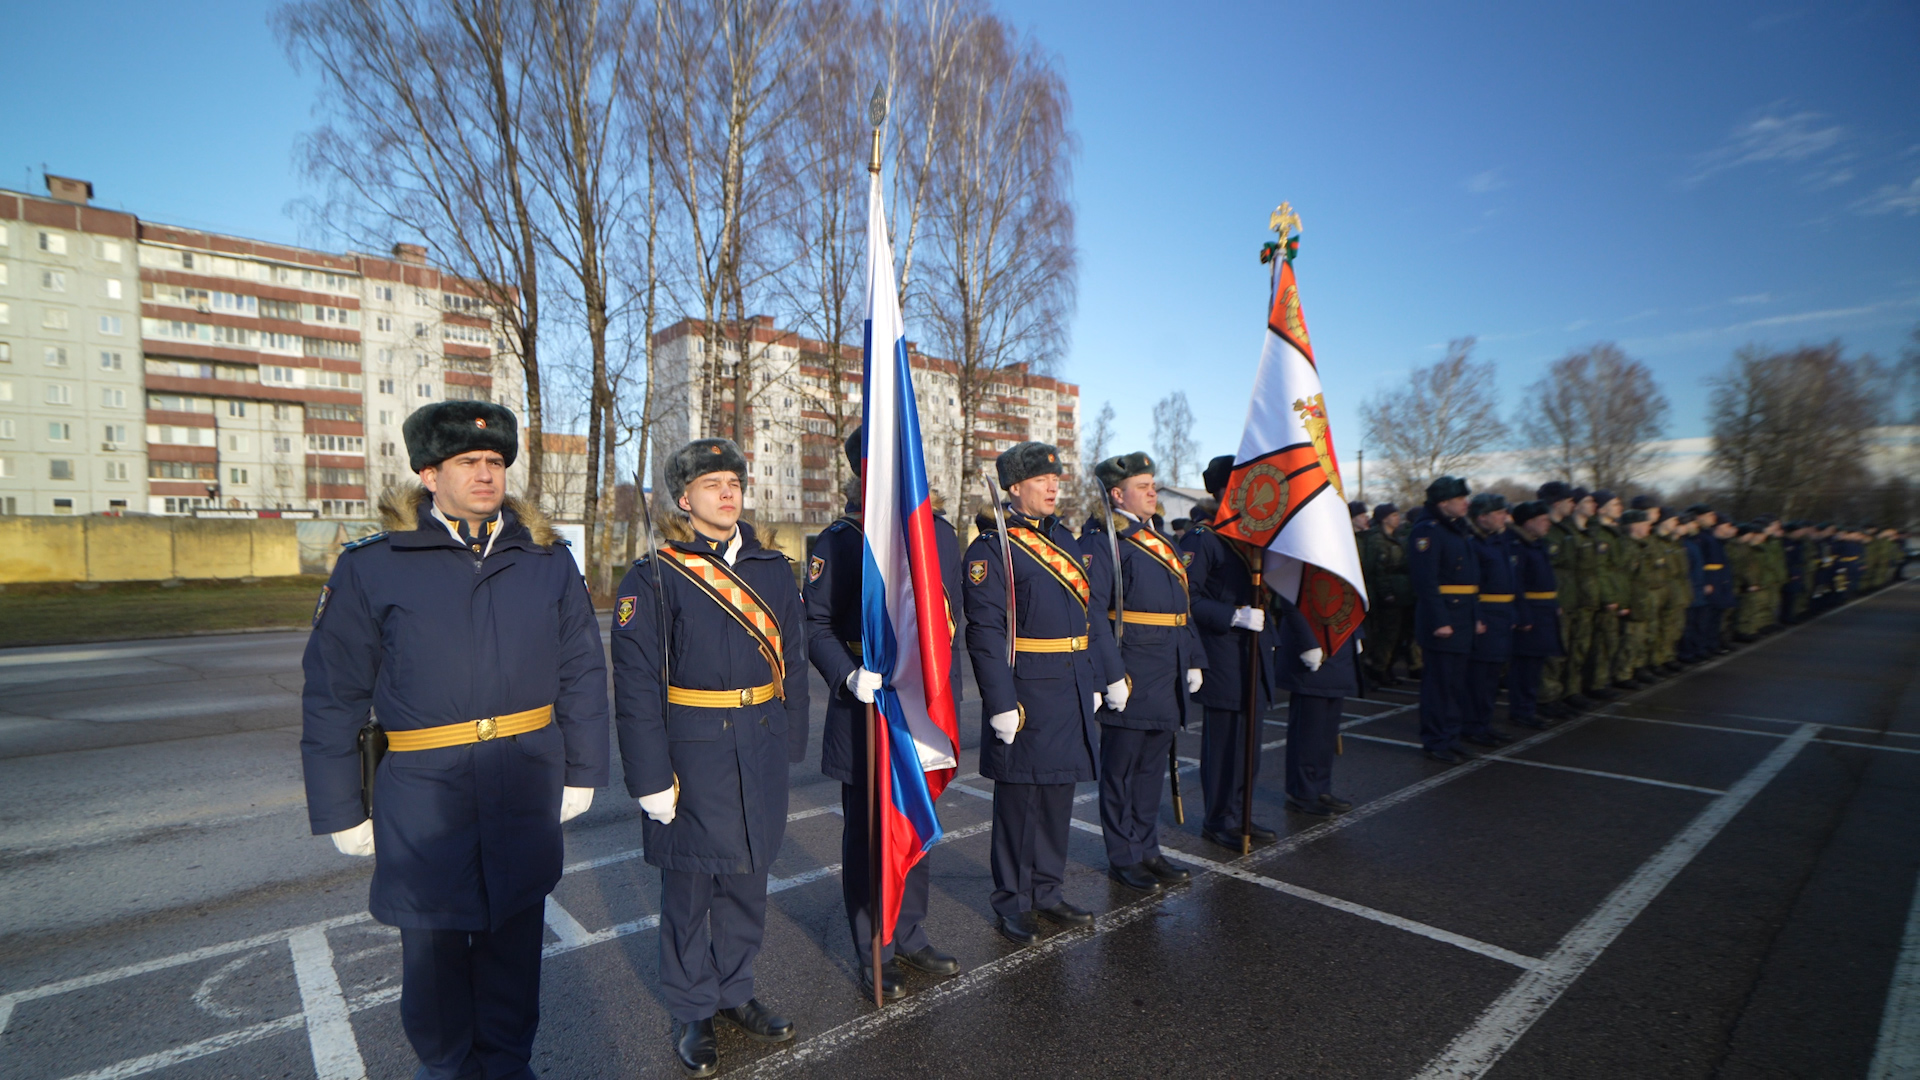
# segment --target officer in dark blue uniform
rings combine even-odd
[[[1137,452],[1109,458],[1095,465],[1095,476],[1112,512],[1097,511],[1085,522],[1080,539],[1090,578],[1102,581],[1113,601],[1105,615],[1115,622],[1115,632],[1129,690],[1124,711],[1102,709],[1100,809],[1111,878],[1125,886],[1150,891],[1189,880],[1190,872],[1166,861],[1158,843],[1159,813],[1176,727],[1186,727],[1190,694],[1203,685],[1206,658],[1190,614],[1186,569],[1174,540],[1161,529],[1151,458]],[[1119,593],[1114,592],[1116,550],[1119,558]]]
[[[718,1069],[713,1017],[720,1014],[759,1042],[791,1040],[794,1025],[756,1001],[753,986],[754,962],[764,939],[768,871],[782,844],[788,808],[788,765],[803,760],[808,732],[807,630],[788,558],[759,544],[751,526],[739,520],[747,461],[730,440],[701,438],[671,455],[665,468],[669,496],[687,517],[692,539],[673,542],[635,563],[618,586],[612,648],[617,729],[627,789],[642,807],[646,862],[661,868],[660,975],[676,1057],[690,1075],[710,1075]]]
[[[1415,595],[1415,639],[1424,656],[1420,701],[1421,739],[1428,758],[1457,765],[1465,759],[1458,741],[1467,709],[1472,641],[1481,627],[1476,612],[1480,587],[1478,558],[1465,516],[1470,493],[1465,480],[1445,475],[1428,485],[1424,516],[1407,539],[1410,577]]]
[[[1518,558],[1508,526],[1509,514],[1507,499],[1498,493],[1484,492],[1471,497],[1468,515],[1480,572],[1476,614],[1479,624],[1471,641],[1468,708],[1462,730],[1465,741],[1482,747],[1495,747],[1513,740],[1493,727],[1492,722],[1502,672],[1512,657],[1515,628],[1525,620],[1525,603],[1518,586]]]
[[[829,688],[820,770],[842,784],[843,829],[841,878],[845,905],[867,999],[872,998],[868,793],[865,728],[867,703],[871,703],[883,677],[862,667],[861,597],[864,556],[862,509],[857,496],[849,498],[845,514],[820,534],[811,552],[803,595],[810,658]],[[904,883],[893,942],[883,945],[881,964],[882,995],[888,1001],[905,994],[905,985],[895,959],[926,973],[949,976],[959,972],[958,960],[932,947],[922,926],[930,901],[930,861],[923,857],[909,870]],[[960,551],[956,532],[944,516],[934,516],[934,529],[950,625],[960,611]],[[963,640],[956,631],[950,661],[950,685],[956,706],[961,701]],[[862,462],[862,430],[857,428],[845,443],[846,457],[857,478]]]
[[[1035,912],[1061,926],[1090,924],[1092,914],[1066,901],[1062,894],[1075,783],[1097,779],[1096,725],[1104,697],[1123,710],[1128,700],[1124,674],[1108,622],[1088,615],[1106,609],[1106,591],[1089,578],[1080,544],[1055,514],[1060,486],[1060,451],[1049,444],[1025,441],[1000,454],[995,469],[1009,499],[1002,509],[1008,536],[1002,537],[993,516],[979,515],[979,533],[966,552],[966,641],[983,702],[980,775],[994,781],[991,865],[995,887],[991,899],[1001,934],[1021,945],[1039,940]],[[1007,560],[1012,562],[1015,613],[1009,626]],[[1014,664],[1007,664],[1008,634],[1013,634]]]
[[[1254,679],[1257,719],[1271,708],[1276,690],[1272,657],[1279,642],[1278,624],[1268,625],[1266,606],[1272,594],[1263,588],[1256,596],[1244,548],[1219,536],[1210,526],[1197,525],[1181,538],[1182,556],[1187,565],[1193,616],[1207,659],[1205,680],[1195,698],[1204,709],[1201,774],[1205,807],[1202,836],[1237,853],[1241,850],[1242,816],[1246,778],[1246,680]],[[1217,499],[1232,475],[1233,455],[1222,455],[1211,460],[1202,476],[1208,492]],[[1246,830],[1257,843],[1273,843],[1278,833],[1255,822]],[[1257,637],[1259,663],[1249,671],[1248,635]],[[1259,764],[1257,756],[1254,763],[1256,783]]]
[[[1513,508],[1514,552],[1517,558],[1519,600],[1524,602],[1521,621],[1514,628],[1513,657],[1508,670],[1509,720],[1517,725],[1537,729],[1545,726],[1540,718],[1538,699],[1546,659],[1564,655],[1559,614],[1558,589],[1547,538],[1553,527],[1550,505],[1544,501],[1525,502]]]
[[[1278,687],[1290,693],[1285,761],[1287,810],[1312,818],[1324,818],[1351,810],[1352,804],[1331,792],[1331,775],[1345,699],[1360,694],[1358,667],[1360,634],[1350,635],[1330,658],[1303,613],[1285,598],[1276,596],[1273,602],[1281,640],[1274,654]]]
[[[495,403],[447,401],[418,409],[402,426],[411,464],[425,486],[388,494],[381,507],[388,531],[347,545],[320,597],[304,659],[302,753],[311,826],[346,853],[376,858],[369,907],[377,921],[400,928],[403,957],[401,1020],[425,1078],[527,1078],[537,1026],[544,899],[562,876],[562,822],[584,811],[609,775],[605,663],[592,604],[574,562],[537,511],[506,496],[506,470],[518,455],[515,417]],[[371,791],[372,818],[364,812],[358,738],[372,711],[389,740]]]

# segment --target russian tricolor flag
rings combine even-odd
[[[958,765],[959,738],[950,681],[952,631],[939,559],[916,404],[894,280],[894,267],[884,217],[880,175],[871,176],[863,395],[865,548],[862,582],[863,666],[885,677],[875,701],[881,718],[874,757],[881,781],[880,820],[881,935],[891,943],[906,873],[943,833],[934,805]]]

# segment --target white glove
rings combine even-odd
[[[1015,710],[996,714],[989,718],[989,723],[996,735],[1003,743],[1011,745],[1014,741],[1020,726],[1019,713]]]
[[[1124,679],[1111,683],[1106,687],[1105,696],[1106,706],[1116,712],[1123,712],[1127,704],[1130,692],[1127,683]]]
[[[1356,637],[1354,640],[1356,654],[1364,653],[1364,641]],[[1531,629],[1531,627],[1527,627],[1526,629]]]
[[[641,797],[637,801],[645,814],[662,824],[670,824],[675,817],[677,797],[675,788],[670,787],[665,790]]]
[[[1231,623],[1232,627],[1249,630],[1258,633],[1264,632],[1265,614],[1264,609],[1252,607],[1243,606],[1235,609]]]
[[[847,689],[862,703],[871,704],[875,699],[875,693],[883,685],[883,677],[879,674],[863,668],[859,668],[850,673],[845,683]]]
[[[369,819],[352,828],[333,833],[331,837],[336,847],[342,854],[362,857],[375,855],[375,846],[372,823]]]
[[[1097,692],[1093,696],[1093,705],[1096,712],[1100,711],[1104,706],[1104,694]]]
[[[1317,672],[1322,665],[1324,653],[1321,648],[1315,647],[1300,654],[1300,660],[1307,668],[1309,672]]]
[[[1203,685],[1204,673],[1203,669],[1193,668],[1186,671],[1186,682],[1189,694],[1198,693]]]
[[[564,823],[580,815],[590,808],[594,797],[594,789],[589,787],[569,787],[564,788],[559,817],[560,822]]]

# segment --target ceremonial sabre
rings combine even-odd
[[[993,478],[983,475],[983,480],[988,491],[999,536],[1006,586],[1007,625],[1005,659],[1011,673],[1015,663],[1016,601],[1012,552],[999,490]]]

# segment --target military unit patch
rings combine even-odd
[[[1415,539],[1414,546],[1417,551],[1424,552],[1428,550],[1430,546],[1430,538],[1423,536]]]
[[[970,582],[975,585],[983,583],[987,577],[987,562],[983,560],[974,560],[968,564],[968,577]]]
[[[317,627],[330,599],[331,586],[322,586],[312,618],[313,625]]]
[[[636,610],[637,596],[624,596],[617,599],[616,618],[618,627],[626,627],[632,620]]]
[[[809,559],[808,581],[817,581],[824,571],[825,565],[824,557],[814,556]]]
[[[1192,551],[1186,551],[1181,553],[1181,558],[1183,565],[1190,567],[1194,554]]]
[[[1090,568],[1092,557],[1090,553],[1081,555],[1083,566]]]

